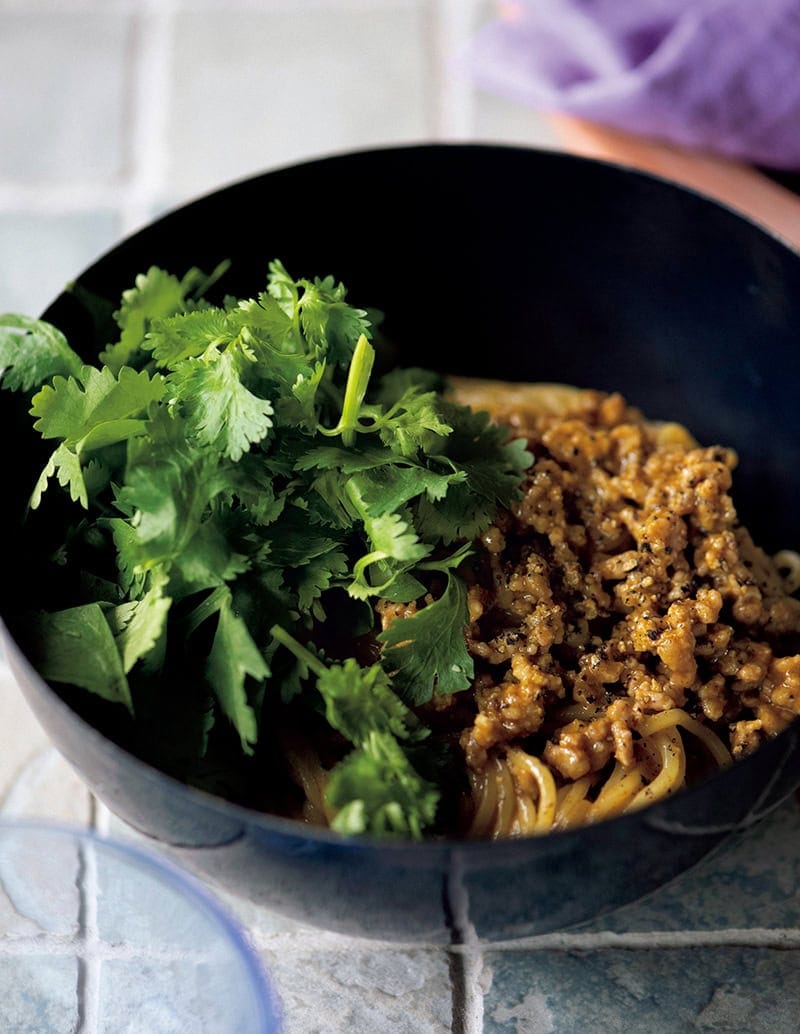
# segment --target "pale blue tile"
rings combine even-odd
[[[552,129],[542,114],[522,104],[478,90],[474,95],[474,136],[476,140],[489,143],[505,143],[525,146],[551,148],[558,145],[557,139]]]
[[[740,1034],[796,1034],[800,1012],[800,952],[747,948],[697,948],[665,951],[531,952],[493,952],[485,959],[493,981],[484,1001],[484,1034],[584,1034],[588,1031],[615,1034],[644,1031],[648,1034],[684,1034],[688,1031],[733,1032]]]
[[[79,181],[106,181],[118,175],[124,165],[132,15],[121,11],[72,10],[66,5],[41,11],[0,9],[0,96],[2,100],[2,146],[0,150],[0,177],[28,184]]]
[[[381,945],[366,949],[361,945],[348,946],[345,940],[341,950],[270,950],[261,952],[284,1004],[288,1034],[446,1034],[451,1033],[452,1001],[448,955],[445,950],[388,948]]]
[[[639,931],[656,930],[710,930],[800,927],[800,804],[793,798],[744,834],[739,834],[694,869],[640,903],[625,908],[604,920],[583,928],[587,930]]]
[[[100,970],[98,1034],[187,1034],[191,1032],[212,1034],[265,1034],[260,1020],[266,1014],[242,986],[237,974],[217,962],[199,966],[187,961],[167,961],[143,958],[135,960],[112,960],[103,962]],[[277,1028],[266,1028],[269,1034],[277,1033]]]
[[[63,290],[66,284],[116,242],[119,231],[118,215],[110,211],[89,211],[48,215],[25,212],[0,212],[0,312],[15,312],[37,315]]]
[[[60,1034],[78,1029],[79,1013],[77,992],[78,982],[78,963],[75,958],[36,956],[0,957],[0,1029],[5,1034]]]
[[[186,10],[176,20],[169,134],[169,180],[177,194],[194,194],[256,171],[329,152],[418,139],[429,133],[434,92],[423,4],[401,3],[363,7],[315,5],[315,9],[291,12]],[[313,198],[308,204],[326,204],[331,199]]]

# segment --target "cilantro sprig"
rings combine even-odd
[[[326,790],[327,802],[337,810],[331,827],[348,834],[407,835],[419,840],[424,829],[433,823],[439,798],[438,789],[417,773],[403,745],[423,741],[430,733],[393,691],[389,677],[379,664],[362,667],[352,658],[327,665],[279,626],[272,627],[273,639],[289,649],[315,679],[316,689],[322,701],[328,723],[355,747],[330,773]]]
[[[0,316],[0,378],[4,388],[27,395],[34,429],[52,451],[30,488],[29,511],[63,520],[64,507],[50,504],[59,487],[73,516],[63,527],[46,581],[53,595],[26,624],[32,658],[46,678],[121,707],[144,738],[168,714],[169,722],[144,749],[167,768],[180,756],[187,778],[204,765],[203,779],[237,753],[244,764],[256,765],[286,707],[318,717],[352,749],[332,767],[327,793],[341,832],[421,836],[434,825],[439,790],[413,764],[427,732],[416,713],[435,696],[468,689],[474,671],[463,637],[469,614],[462,566],[499,507],[511,505],[532,457],[482,414],[446,400],[440,375],[414,367],[381,371],[371,311],[350,305],[345,287],[332,277],[293,278],[277,259],[269,264],[265,287],[255,298],[207,299],[228,270],[225,262],[208,275],[194,268],[181,277],[154,266],[138,276],[116,304],[73,288],[102,318],[100,343],[69,342],[55,325],[20,315]],[[412,605],[382,631],[376,604],[383,600]],[[326,664],[310,645],[334,637],[340,660]],[[354,659],[367,636],[377,661],[363,667]],[[282,646],[295,660],[293,671],[275,661]]]

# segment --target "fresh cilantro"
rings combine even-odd
[[[387,734],[372,732],[363,746],[349,754],[331,773],[327,793],[329,803],[339,810],[332,822],[332,828],[349,835],[368,833],[379,836],[397,835],[420,839],[434,821],[439,798],[436,788],[419,776],[395,739]]]
[[[260,398],[248,389],[243,382],[244,365],[251,360],[240,351],[236,352],[228,349],[220,353],[212,350],[199,358],[189,358],[178,367],[168,381],[174,395],[173,405],[181,412],[185,413],[187,435],[196,444],[218,450],[235,462],[255,443],[260,442],[267,434],[272,426],[273,407],[269,400]]]
[[[188,295],[203,275],[197,270],[190,270],[182,281],[154,265],[145,273],[137,276],[133,287],[123,292],[121,303],[113,316],[121,331],[120,338],[100,353],[100,361],[115,373],[128,364],[135,363],[145,343],[145,336],[152,322],[185,309]]]
[[[141,598],[120,604],[105,615],[114,633],[125,674],[129,673],[136,663],[144,657],[150,656],[165,632],[167,616],[172,601],[164,593],[166,578],[161,574],[157,574],[153,578],[149,589]]]
[[[467,597],[465,585],[458,576],[450,573],[447,580],[447,586],[441,597],[418,610],[414,615],[396,620],[376,637],[384,644],[383,662],[405,700],[414,705],[426,703],[434,693],[447,694],[461,691],[469,687],[474,673],[473,661],[466,648],[462,631],[468,623]]]
[[[0,375],[3,387],[13,390],[29,391],[56,375],[66,377],[79,375],[83,363],[69,345],[60,330],[45,321],[21,315],[0,315]]]
[[[305,677],[316,676],[316,688],[322,700],[328,723],[357,748],[339,762],[330,774],[326,794],[329,803],[339,811],[332,826],[346,833],[403,834],[419,839],[435,818],[439,795],[437,788],[417,774],[401,742],[416,743],[428,736],[428,731],[393,691],[389,678],[379,664],[362,667],[352,658],[328,665],[302,646],[280,626],[274,626],[271,635],[295,655],[302,664]]]
[[[251,753],[258,737],[258,725],[256,715],[248,700],[246,685],[248,676],[258,680],[265,679],[269,674],[269,667],[242,619],[234,612],[229,595],[223,597],[216,631],[206,667],[208,680],[223,712],[239,734],[243,751],[247,754]]]
[[[345,287],[332,276],[295,278],[275,259],[257,296],[212,302],[208,292],[228,271],[223,262],[209,276],[194,268],[181,276],[152,265],[119,299],[103,300],[76,284],[69,289],[88,309],[104,347],[96,364],[79,358],[92,353],[91,342],[67,342],[60,329],[16,314],[0,318],[0,384],[29,395],[34,430],[53,450],[31,487],[30,508],[63,521],[57,485],[77,516],[63,529],[44,578],[51,604],[27,622],[31,653],[44,677],[123,706],[142,756],[208,788],[218,772],[221,790],[246,785],[251,768],[276,739],[282,709],[290,708],[348,747],[331,769],[327,792],[340,832],[420,837],[435,826],[439,794],[434,757],[445,756],[417,714],[435,695],[460,692],[470,685],[474,668],[464,640],[468,595],[460,567],[499,508],[512,505],[532,458],[523,445],[482,415],[445,400],[441,374],[410,366],[378,373],[383,358],[372,336],[379,314],[350,304]],[[410,605],[411,614],[382,627],[376,606],[382,600]]]
[[[92,692],[106,700],[132,708],[131,696],[119,648],[101,605],[97,603],[89,603],[54,613],[41,613],[32,617],[25,632],[33,662],[43,677],[56,682],[74,685]]]

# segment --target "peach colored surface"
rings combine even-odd
[[[762,173],[738,162],[684,149],[628,134],[561,114],[551,114],[547,119],[559,146],[574,153],[615,161],[659,175],[701,191],[748,215],[796,247],[800,247],[800,199],[787,189],[775,183]]]

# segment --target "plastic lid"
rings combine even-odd
[[[141,848],[81,830],[31,821],[0,820],[0,1029],[34,1034],[59,1034],[73,1031],[162,1034],[277,1034],[283,1029],[279,999],[244,931],[203,885],[163,858]]]

